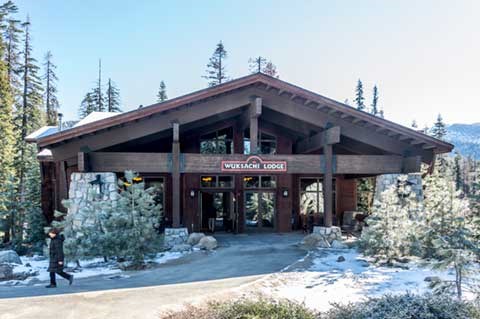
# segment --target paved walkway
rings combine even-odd
[[[194,301],[197,297],[215,294],[221,294],[231,289],[251,282],[267,274],[277,272],[305,255],[304,251],[298,249],[295,245],[303,236],[298,233],[288,234],[216,235],[220,246],[214,253],[197,252],[154,269],[143,271],[121,273],[130,277],[110,280],[108,275],[77,280],[70,288],[65,281],[59,281],[59,287],[54,290],[36,286],[18,287],[0,287],[0,298],[15,298],[13,299],[0,299],[0,319],[21,318],[35,318],[39,315],[56,317],[60,314],[65,314],[69,318],[147,318],[159,311],[162,307],[180,305],[186,302]]]

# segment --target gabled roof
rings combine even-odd
[[[223,84],[201,90],[166,101],[113,116],[47,136],[39,138],[37,142],[40,147],[44,147],[95,132],[152,116],[156,114],[175,109],[185,105],[194,103],[252,85],[264,85],[267,90],[275,88],[279,95],[288,94],[291,100],[300,99],[304,105],[316,105],[319,111],[327,112],[343,119],[347,118],[355,125],[369,125],[380,134],[387,134],[403,140],[410,139],[415,143],[425,145],[425,148],[431,149],[436,153],[443,153],[450,152],[453,148],[452,144],[437,139],[417,131],[357,109],[345,104],[312,92],[279,79],[271,77],[261,73],[256,73],[227,82]]]

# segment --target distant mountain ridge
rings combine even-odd
[[[449,142],[455,145],[454,152],[457,151],[464,156],[469,156],[476,159],[476,160],[480,160],[480,123],[475,123],[473,124],[454,124],[447,126],[447,135],[445,139]]]

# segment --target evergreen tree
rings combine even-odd
[[[52,55],[50,51],[48,51],[45,56],[45,63],[44,61],[45,73],[43,77],[45,86],[44,99],[46,110],[47,121],[47,125],[55,126],[58,124],[57,115],[59,107],[59,103],[56,95],[58,91],[56,83],[58,79],[56,75],[56,66],[52,60]]]
[[[270,61],[268,61],[263,70],[263,73],[272,77],[279,78],[279,77],[276,66]]]
[[[401,176],[398,181],[398,184],[393,186],[381,194],[380,200],[375,202],[372,213],[368,218],[368,227],[362,234],[360,246],[367,255],[375,256],[377,260],[390,264],[395,260],[404,256],[408,256],[415,250],[416,234],[414,225],[417,223],[414,218],[420,209],[408,184],[406,176]]]
[[[25,138],[28,133],[37,129],[43,125],[44,116],[41,111],[42,101],[42,91],[41,80],[38,74],[39,67],[32,55],[32,49],[30,33],[30,22],[27,16],[27,21],[22,24],[24,31],[24,43],[22,55],[21,73],[22,85],[22,92],[17,109],[16,120],[16,125],[18,134],[16,147],[17,153],[15,160],[16,175],[18,179],[18,191],[17,200],[24,205],[26,198],[30,196],[27,193],[28,189],[25,180],[25,176],[30,166],[33,169],[39,169],[39,165],[36,159],[37,151],[35,145],[25,143]],[[15,218],[14,218],[16,225],[12,225],[12,240],[20,242],[24,239],[21,230],[28,210],[21,206]],[[15,229],[19,230],[18,234]]]
[[[166,86],[163,80],[160,83],[159,90],[157,94],[157,101],[159,102],[163,102],[167,100],[168,98],[166,90]]]
[[[20,76],[20,54],[19,50],[21,38],[23,32],[20,20],[17,19],[12,16],[18,12],[18,9],[12,1],[8,1],[0,6],[0,25],[5,41],[4,45],[5,45],[3,56],[7,67],[8,80],[12,88],[13,95],[19,94],[21,85]]]
[[[111,80],[109,77],[108,84],[108,85],[106,93],[107,111],[110,112],[122,112],[121,108],[120,107],[120,95],[119,90]]]
[[[97,106],[92,96],[93,94],[89,91],[85,96],[80,105],[79,112],[78,114],[80,119],[84,118],[85,117],[89,114],[95,111]]]
[[[0,133],[2,137],[2,143],[0,143],[0,180],[2,181],[0,184],[0,222],[3,226],[1,230],[3,231],[4,235],[3,241],[9,241],[11,228],[10,227],[11,216],[14,212],[11,206],[15,201],[12,195],[12,189],[15,185],[14,174],[15,136],[14,132],[13,109],[13,100],[10,87],[8,80],[8,69],[4,61],[0,59]],[[0,56],[3,56],[5,48],[2,40],[0,37]]]
[[[461,162],[462,158],[458,152],[455,152],[454,162],[453,171],[456,191],[459,191],[463,189],[463,182],[462,173]]]
[[[248,62],[249,62],[249,69],[251,73],[260,73],[265,67],[267,63],[267,59],[261,56],[260,56],[256,58],[250,58]]]
[[[373,95],[371,107],[371,112],[373,115],[377,115],[379,114],[378,105],[378,97],[379,99],[378,93],[378,89],[376,85],[373,88]]]
[[[417,120],[413,120],[411,124],[411,127],[414,129],[418,129],[418,125],[416,121]]]
[[[227,57],[227,52],[224,47],[224,46],[221,40],[217,45],[215,50],[207,65],[207,69],[206,71],[207,75],[202,77],[209,81],[208,85],[211,87],[212,86],[218,85],[228,80],[225,69],[225,65],[224,61]]]
[[[365,109],[363,91],[363,85],[360,79],[359,78],[355,91],[355,97],[354,101],[356,104],[358,110],[362,110],[363,111]]]
[[[106,220],[107,239],[108,245],[113,251],[109,253],[119,257],[132,257],[135,264],[143,264],[145,254],[154,251],[155,247],[153,245],[158,235],[156,229],[159,225],[162,216],[159,216],[160,209],[155,203],[153,194],[154,188],[144,189],[145,185],[141,178],[135,173],[131,171],[125,171],[125,180],[119,179],[118,184],[121,191],[116,206]]]
[[[447,133],[446,125],[443,121],[442,116],[439,114],[437,118],[437,120],[431,130],[431,135],[436,138],[439,139],[443,140],[445,137]]]

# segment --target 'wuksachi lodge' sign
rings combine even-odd
[[[263,160],[257,156],[251,156],[244,161],[236,160],[226,160],[221,162],[221,171],[224,172],[287,172],[287,161],[269,161]]]

